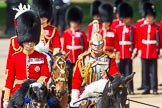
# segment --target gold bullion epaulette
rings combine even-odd
[[[115,59],[116,59],[116,53],[106,52],[105,51],[105,55],[110,58]]]
[[[78,56],[78,59],[84,59],[82,58],[90,54],[91,52],[90,51],[86,51],[84,52]]]

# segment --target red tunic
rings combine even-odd
[[[88,42],[91,40],[91,36],[93,24],[92,22],[88,24],[88,34],[87,38]],[[102,27],[102,23],[99,23],[99,31]]]
[[[139,37],[139,41],[138,39],[139,45],[139,49],[141,52],[141,53],[140,57],[146,59],[154,58],[158,58],[158,54],[157,49],[158,51],[158,47],[157,43],[158,43],[156,39],[156,33],[159,32],[159,27],[156,23],[150,24],[145,24],[145,23],[140,26]],[[161,39],[160,42],[161,43],[162,43]]]
[[[116,47],[117,51],[121,52],[120,53],[120,58],[123,59],[130,59],[132,56],[133,49],[131,48],[133,44],[134,49],[135,48],[137,48],[137,44],[136,31],[135,27],[131,26],[133,25],[127,26],[121,25],[116,28],[116,33],[118,44],[119,42],[117,49]],[[133,37],[131,37],[131,35],[130,31],[132,31]]]
[[[162,48],[162,19],[160,22],[160,31],[159,29],[160,33],[160,48]]]
[[[118,19],[114,19],[112,22],[111,26],[110,26],[114,31],[117,27],[118,26],[122,24],[122,22]]]
[[[106,30],[100,29],[99,34],[101,34],[103,37],[105,44],[104,43],[105,47],[104,45],[104,51],[114,52],[115,51],[115,47],[117,43],[115,42],[118,42],[114,39],[116,38],[114,30],[110,29]]]
[[[63,45],[63,52],[64,50],[66,54],[67,53],[70,51],[69,59],[70,59],[72,63],[75,63],[78,57],[78,55],[79,55],[88,49],[88,46],[87,37],[85,33],[85,32],[78,30],[77,29],[74,33],[69,29],[65,31],[64,30],[63,37],[64,40]]]
[[[16,52],[18,52],[22,50],[22,46],[21,48],[18,43],[17,36],[14,36],[10,38],[9,49],[7,58],[6,67],[6,74],[8,70],[8,65],[10,64],[8,64],[11,59],[11,56]]]
[[[20,87],[20,83],[17,83],[16,80],[20,80],[33,79],[39,79],[40,77],[42,78],[47,82],[50,76],[47,62],[46,57],[45,55],[40,53],[36,51],[29,55],[24,54],[21,50],[20,52],[16,53],[12,56],[10,61],[9,64],[8,68],[8,72],[6,80],[5,88],[9,89],[12,94]]]
[[[43,28],[45,32],[46,36],[44,38],[44,44],[46,44],[50,39],[49,48],[49,49],[52,53],[54,49],[57,48],[61,49],[61,44],[58,30],[56,27],[49,25],[48,25]]]
[[[83,63],[85,63],[87,58],[90,59],[90,58],[95,59],[97,59],[93,57],[91,53],[86,54],[84,55],[83,53],[83,59],[78,60],[78,62],[76,62],[76,67],[75,67],[73,76],[72,81],[72,89],[75,89],[80,90],[80,87],[81,89],[83,79],[82,78],[81,73],[80,69],[81,71],[80,67],[83,67]],[[102,59],[98,59],[97,61],[99,62],[97,63],[102,62],[102,63],[105,62],[109,64],[109,68],[106,70],[108,71],[111,76],[112,74],[112,76],[116,74],[120,74],[116,64],[115,59],[111,58],[110,62],[109,60],[107,61],[105,60],[110,59],[109,57],[105,57],[104,59],[103,55],[101,55]],[[91,60],[86,61],[88,62]],[[106,76],[105,78],[107,78]],[[97,69],[97,66],[96,67]]]

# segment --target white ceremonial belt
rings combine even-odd
[[[131,45],[133,43],[129,41],[120,41],[119,44],[122,45]]]
[[[157,41],[155,40],[144,40],[143,38],[142,43],[145,44],[157,44]]]
[[[67,45],[66,48],[71,50],[72,49],[83,49],[83,46],[73,46]]]

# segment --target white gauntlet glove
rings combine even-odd
[[[70,107],[79,107],[80,103],[81,102],[79,102],[75,104],[74,104],[77,100],[78,102],[79,90],[75,89],[72,89],[71,98]]]
[[[3,104],[3,108],[7,108],[9,103],[8,101],[4,101]]]

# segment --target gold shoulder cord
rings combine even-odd
[[[45,37],[45,38],[49,40],[53,38],[56,30],[55,29],[57,28],[53,28],[52,36],[50,37],[49,38],[46,34]]]
[[[11,42],[12,44],[12,46],[15,52],[21,51],[22,49],[22,47],[20,45],[17,49],[15,46],[14,41],[14,37]]]
[[[89,54],[89,53],[87,50],[86,52],[80,55],[77,61],[78,66],[81,73],[81,75],[83,79],[82,86],[84,86],[88,84],[88,82],[91,82],[92,76],[92,70],[91,66],[93,62],[88,62],[88,64],[84,65],[83,62],[83,57]]]

